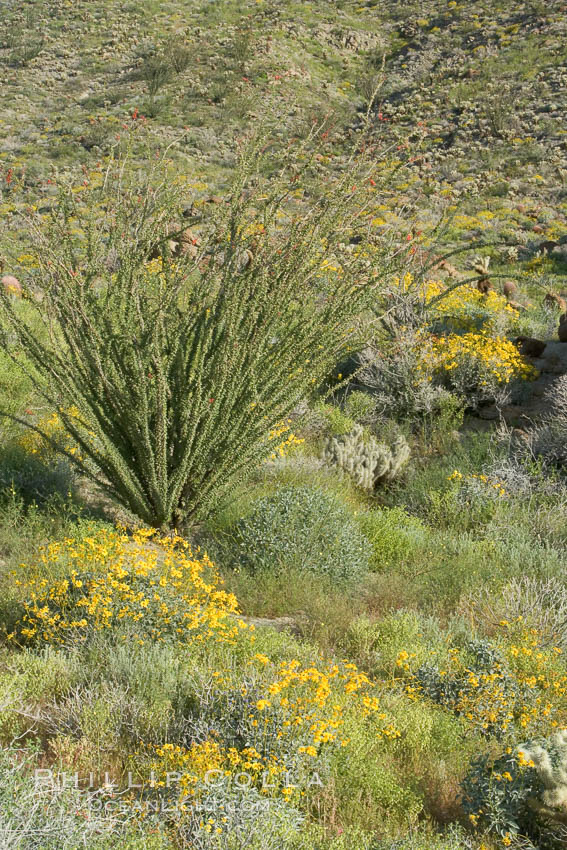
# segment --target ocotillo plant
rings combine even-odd
[[[68,458],[126,508],[151,526],[169,528],[200,519],[274,448],[268,433],[304,398],[313,392],[353,342],[356,320],[381,278],[380,261],[367,262],[360,239],[356,251],[345,250],[346,233],[365,233],[364,207],[375,166],[367,155],[354,156],[344,170],[313,179],[314,137],[274,153],[267,138],[258,136],[241,147],[234,179],[224,201],[206,207],[210,211],[178,225],[189,201],[167,158],[158,158],[143,181],[118,154],[105,172],[89,173],[84,186],[63,188],[49,222],[33,221],[36,263],[35,278],[22,281],[29,295],[23,307],[6,298],[0,299],[4,341],[19,365],[29,371],[37,390],[59,415],[78,448]],[[175,228],[196,228],[195,251],[172,251]],[[309,179],[309,194],[302,192]]]

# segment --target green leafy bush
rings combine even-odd
[[[238,523],[236,529],[236,543],[240,563],[251,571],[268,570],[272,571],[307,570],[339,580],[351,580],[359,578],[367,571],[372,553],[371,546],[347,510],[336,497],[317,488],[299,487],[288,487],[258,501],[250,514]]]
[[[332,762],[333,786],[332,803],[343,823],[376,830],[387,822],[389,828],[393,831],[400,827],[415,824],[423,806],[421,795],[415,791],[413,781],[393,761],[387,747],[368,734],[368,730],[361,724],[354,722],[348,728],[350,738],[349,747],[338,751]]]
[[[373,571],[379,571],[402,565],[406,559],[412,559],[412,554],[424,546],[428,537],[427,527],[423,521],[411,515],[405,510],[399,507],[376,509],[362,514],[357,517],[358,524],[364,534],[372,544],[373,550],[370,564]]]
[[[367,423],[374,420],[376,409],[376,400],[370,394],[357,390],[349,393],[346,399],[344,408],[346,414],[356,422]]]
[[[341,436],[347,434],[355,427],[356,423],[352,416],[344,411],[339,406],[318,402],[314,408],[315,418],[320,418],[320,426],[333,436]]]

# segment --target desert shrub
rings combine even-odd
[[[467,763],[470,749],[477,746],[477,742],[468,746],[464,737],[464,725],[459,718],[452,716],[435,705],[409,700],[403,695],[392,694],[384,701],[401,734],[392,747],[396,760],[403,765],[403,769],[419,780],[423,789],[426,777],[432,774],[435,766],[444,763],[447,769],[451,769],[458,773]]]
[[[390,831],[395,832],[402,826],[413,825],[423,808],[423,800],[415,789],[412,781],[403,771],[399,771],[389,752],[391,742],[385,745],[369,736],[366,729],[353,722],[348,727],[349,747],[337,752],[331,763],[332,782],[327,790],[321,793],[323,813],[325,812],[325,796],[330,811],[336,811],[342,822],[350,826],[356,825],[365,829],[376,829],[387,824]]]
[[[390,337],[387,341],[369,346],[360,356],[361,366],[360,381],[376,392],[378,403],[387,411],[412,419],[433,414],[441,407],[445,389],[473,406],[502,395],[512,380],[534,378],[536,373],[505,334],[515,314],[502,296],[490,291],[486,297],[476,289],[461,283],[446,287],[438,281],[416,280],[409,273],[403,278],[396,280],[390,290],[387,326]]]
[[[466,399],[473,408],[483,402],[498,397],[501,387],[505,386],[515,379],[529,380],[536,377],[536,371],[524,358],[513,343],[503,336],[493,337],[485,332],[468,332],[463,334],[453,333],[422,341],[423,348],[419,367],[428,374],[432,374],[451,391]]]
[[[559,577],[539,578],[529,575],[524,575],[513,578],[497,591],[493,588],[480,587],[472,591],[468,597],[462,601],[461,606],[483,631],[494,631],[504,620],[511,623],[522,622],[528,627],[536,628],[543,646],[556,646],[565,650],[567,646],[567,588],[564,581]]]
[[[464,332],[481,331],[495,333],[503,333],[516,318],[518,314],[507,302],[504,296],[492,290],[485,294],[469,283],[447,286],[439,281],[428,280],[421,284],[421,296],[427,306],[427,316],[432,332]]]
[[[339,406],[322,402],[317,402],[314,407],[313,413],[310,418],[311,426],[316,427],[329,433],[333,436],[341,436],[350,432],[356,423],[352,416]]]
[[[358,828],[341,828],[338,835],[330,834],[318,825],[313,825],[303,830],[300,836],[289,844],[284,850],[349,850],[354,847],[358,850],[482,850],[482,846],[458,824],[450,824],[444,833],[437,832],[421,823],[418,831],[411,831],[403,837],[390,838],[382,836],[378,837],[374,832],[366,832]]]
[[[167,46],[167,57],[174,72],[179,74],[186,70],[190,64],[193,57],[193,52],[184,39],[182,35],[172,38]]]
[[[2,670],[0,674],[0,737],[3,742],[8,743],[33,728],[37,729],[38,715],[42,714],[45,706],[63,697],[77,681],[79,677],[79,670],[76,660],[59,651],[48,648],[39,654],[28,650],[16,654],[5,649],[1,656]]]
[[[378,622],[371,620],[367,615],[362,614],[351,621],[339,644],[340,649],[344,651],[346,656],[354,660],[372,675],[379,669],[380,661],[380,631]]]
[[[172,67],[169,61],[169,57],[155,54],[146,58],[136,75],[140,79],[146,83],[149,96],[153,99],[164,85],[171,79],[172,71]]]
[[[433,457],[427,464],[410,464],[407,469],[407,480],[403,489],[394,488],[393,495],[399,503],[406,504],[410,513],[421,516],[433,524],[438,522],[445,525],[450,525],[454,514],[458,517],[459,511],[453,508],[459,488],[455,486],[455,481],[449,479],[456,469],[464,476],[483,473],[484,469],[494,462],[493,443],[490,433],[467,433],[466,442],[455,441],[448,452]],[[434,517],[431,512],[432,504],[431,493],[438,493],[438,498],[447,500],[447,512],[444,519],[443,505]],[[466,520],[461,509],[460,514],[463,520]]]
[[[411,559],[414,552],[424,546],[427,538],[427,528],[422,520],[409,514],[404,508],[395,507],[372,510],[358,515],[357,521],[363,533],[372,545],[373,549],[370,565],[373,572],[396,567],[407,558]]]
[[[170,161],[147,154],[154,166],[142,175],[117,155],[105,172],[95,169],[78,192],[63,186],[49,220],[32,219],[34,270],[21,275],[25,291],[41,278],[43,298],[28,301],[43,320],[44,338],[15,303],[5,297],[0,300],[6,349],[17,365],[19,350],[27,352],[38,393],[58,415],[80,450],[69,459],[116,500],[152,527],[167,527],[203,517],[278,445],[268,434],[304,398],[310,396],[359,334],[352,319],[367,305],[380,281],[378,253],[370,269],[362,251],[348,253],[342,241],[344,231],[358,224],[358,212],[369,191],[370,159],[358,157],[344,172],[331,174],[301,198],[294,192],[308,177],[317,128],[305,142],[297,142],[282,151],[265,131],[241,149],[226,204],[215,205],[200,222],[200,243],[196,252],[172,247],[173,237],[184,234],[183,211],[188,204],[184,181],[173,176]],[[74,404],[80,415],[73,417],[66,411]]]
[[[345,401],[344,408],[346,415],[356,422],[364,424],[369,424],[375,420],[376,405],[376,401],[370,394],[357,390],[348,393]]]
[[[399,657],[401,671],[409,676],[408,693],[419,699],[426,699],[448,708],[465,721],[468,726],[483,735],[517,741],[531,733],[549,734],[558,726],[563,727],[567,713],[567,677],[556,648],[542,647],[539,635],[532,629],[522,628],[520,624],[502,624],[498,637],[492,640],[473,638],[467,639],[458,644],[450,641],[445,647],[432,653],[425,663],[420,663],[407,649]]]
[[[509,749],[494,760],[485,755],[475,760],[463,783],[463,805],[472,824],[498,836],[504,845],[515,847],[558,849],[564,847],[567,834],[565,809],[567,797],[566,781],[567,747],[565,731],[559,731],[547,738],[536,738]]]
[[[63,783],[47,782],[39,785],[32,770],[38,766],[38,754],[32,749],[7,748],[0,750],[0,765],[2,776],[0,791],[0,844],[6,850],[76,850],[87,846],[93,850],[109,850],[119,841],[124,850],[164,850],[168,845],[164,834],[154,826],[151,832],[135,824],[135,810],[111,805],[108,810],[98,805],[96,793],[89,794]]]
[[[397,677],[407,664],[409,658],[408,647],[411,647],[411,660],[413,664],[426,660],[430,655],[432,650],[445,642],[445,638],[436,619],[427,617],[416,611],[402,609],[391,613],[374,622],[364,617],[354,620],[344,639],[344,647],[354,656],[367,657],[371,663],[369,668],[374,676],[387,679]]]
[[[410,698],[393,692],[384,697],[383,704],[393,718],[400,735],[391,745],[391,755],[399,776],[412,777],[411,787],[423,798],[425,811],[438,823],[446,823],[459,818],[461,814],[459,796],[461,783],[469,767],[472,756],[478,752],[478,741],[466,734],[466,727],[461,718],[455,717],[439,706]]]
[[[416,332],[410,328],[396,334],[393,340],[389,340],[387,345],[368,346],[359,355],[360,370],[356,378],[364,388],[375,397],[376,409],[382,416],[391,417],[399,421],[404,420],[415,421],[427,416],[434,416],[442,405],[446,393],[441,387],[434,385],[430,378],[420,367],[421,360],[416,339]]]
[[[202,799],[202,807],[182,817],[181,822],[176,824],[176,836],[181,848],[205,850],[243,850],[250,847],[260,850],[276,850],[290,846],[290,842],[298,835],[304,816],[300,811],[281,800],[266,799],[265,795],[255,789],[233,790],[222,788],[208,788]],[[207,817],[203,818],[203,812],[213,812]]]
[[[288,487],[258,501],[250,514],[238,522],[235,531],[235,544],[239,562],[248,570],[280,572],[291,570],[305,570],[342,581],[360,580],[368,568],[372,550],[368,541],[359,529],[348,511],[337,498],[318,488]]]
[[[459,438],[458,430],[462,427],[465,415],[466,401],[462,398],[448,391],[442,391],[439,395],[435,409],[421,418],[421,431],[422,441],[429,450],[443,450]]]
[[[333,753],[345,751],[351,746],[350,726],[356,722],[361,734],[373,742],[395,738],[397,733],[387,714],[382,712],[375,687],[353,664],[313,661],[305,665],[293,657],[276,663],[263,653],[255,653],[244,667],[234,664],[195,674],[192,683],[195,700],[182,711],[189,721],[183,738],[173,727],[168,731],[179,743],[168,742],[152,749],[149,764],[158,777],[174,771],[180,780],[170,794],[173,799],[189,797],[194,802],[206,802],[212,789],[207,786],[207,773],[215,770],[215,789],[220,787],[221,801],[237,796],[237,815],[246,795],[238,794],[239,775],[246,771],[248,791],[255,795],[259,792],[279,810],[288,805],[287,824],[298,819],[297,807],[304,810],[310,799],[329,781]],[[212,824],[220,835],[225,828],[216,812]],[[194,829],[189,806],[187,825],[189,835]]]
[[[19,47],[11,51],[9,55],[9,64],[18,67],[25,67],[34,59],[39,55],[45,46],[45,42],[43,38],[35,38],[26,36]]]
[[[492,520],[497,508],[496,500],[506,495],[499,481],[490,481],[484,474],[472,473],[466,477],[458,470],[454,470],[447,478],[448,486],[430,491],[428,498],[428,517],[432,525],[469,531],[475,531],[484,527]]]
[[[531,435],[531,451],[543,458],[546,464],[555,465],[564,470],[567,466],[567,376],[561,376],[554,383],[544,398],[549,413]]]
[[[206,555],[194,555],[186,541],[180,538],[160,538],[151,530],[139,530],[130,537],[120,531],[94,527],[92,535],[77,539],[69,538],[42,548],[34,563],[19,566],[24,579],[19,584],[24,612],[9,636],[11,640],[40,645],[60,645],[84,641],[104,630],[116,630],[117,637],[134,639],[203,641],[214,635],[219,640],[232,641],[244,623],[235,619],[237,604],[235,597],[221,589],[220,581]]]

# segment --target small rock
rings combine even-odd
[[[554,240],[548,240],[543,242],[538,246],[537,251],[538,254],[548,254],[555,248],[559,247],[559,243]]]
[[[242,620],[249,625],[255,628],[271,628],[280,632],[285,631],[289,631],[297,636],[300,636],[301,630],[296,621],[289,617],[266,618],[252,617],[241,617]]]
[[[494,404],[486,407],[480,408],[478,412],[478,418],[485,420],[495,420],[499,418],[499,414],[498,410]]]

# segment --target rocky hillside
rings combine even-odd
[[[528,285],[545,279],[547,287],[561,289],[561,277],[567,270],[567,159],[565,42],[567,34],[567,4],[560,2],[409,2],[273,2],[269,0],[182,3],[133,0],[4,0],[0,56],[0,212],[5,226],[17,231],[22,205],[51,193],[46,181],[53,170],[64,171],[94,162],[108,153],[125,121],[141,115],[165,143],[179,138],[178,153],[203,196],[221,194],[232,165],[235,139],[264,115],[264,98],[274,103],[282,137],[329,115],[329,158],[341,163],[346,143],[361,127],[368,105],[374,134],[382,140],[390,159],[405,164],[382,201],[385,222],[401,207],[419,209],[417,228],[431,229],[443,218],[440,240],[452,247],[478,240],[500,244],[491,259],[505,272],[526,274]]]

